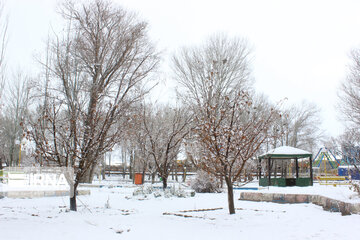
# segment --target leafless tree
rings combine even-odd
[[[356,170],[360,172],[360,165],[359,167],[360,159],[360,132],[358,128],[347,128],[343,134],[338,138],[337,145],[341,149],[335,149],[339,151],[338,152],[338,153],[342,153],[344,160],[347,160],[346,164],[352,165]]]
[[[186,48],[173,58],[175,77],[182,87],[181,92],[185,103],[192,107],[194,115],[194,128],[187,143],[194,145],[199,153],[199,158],[193,160],[198,167],[220,178],[224,178],[228,189],[228,197],[229,213],[234,215],[233,183],[238,180],[247,161],[253,157],[267,137],[268,130],[274,119],[277,112],[273,109],[260,110],[263,106],[254,104],[252,95],[249,91],[251,86],[249,60],[249,50],[245,41],[238,38],[229,38],[224,35],[216,35],[208,40],[202,47],[194,48]]]
[[[346,79],[342,83],[338,93],[339,99],[338,108],[342,115],[342,119],[347,121],[345,125],[346,129],[343,135],[339,139],[342,151],[346,151],[346,155],[349,155],[350,158],[355,159],[354,166],[359,170],[358,166],[356,166],[356,162],[359,162],[360,135],[358,130],[360,126],[360,49],[359,48],[352,50],[350,55],[352,64],[350,65],[348,74]]]
[[[5,80],[5,53],[7,42],[8,37],[7,36],[7,32],[8,22],[7,18],[4,13],[4,1],[0,1],[0,99],[1,101],[2,92],[4,88]],[[1,108],[1,103],[0,105],[0,110]]]
[[[131,125],[127,135],[128,141],[132,141],[135,147],[136,151],[136,156],[138,160],[137,162],[137,166],[133,166],[139,171],[142,172],[143,177],[142,182],[144,182],[147,171],[152,177],[152,183],[154,183],[156,170],[156,167],[152,157],[151,156],[149,151],[147,151],[149,146],[149,142],[146,131],[144,127],[144,113],[143,108],[145,107],[141,105],[137,107],[137,108],[132,119]]]
[[[120,142],[124,128],[130,118],[128,109],[147,92],[144,86],[145,81],[156,68],[158,61],[158,55],[147,37],[147,23],[138,20],[135,15],[108,1],[95,0],[90,2],[77,4],[71,1],[64,2],[60,8],[63,17],[68,23],[68,30],[63,37],[56,36],[52,44],[53,58],[49,67],[52,79],[49,88],[49,98],[46,110],[45,120],[33,121],[33,130],[31,134],[38,147],[38,154],[42,155],[45,160],[64,166],[71,166],[75,168],[74,194],[70,199],[70,210],[76,210],[76,190],[79,182],[90,178],[94,168],[105,152],[110,151],[116,143]]]
[[[4,115],[1,120],[1,139],[3,155],[5,159],[7,166],[14,166],[20,164],[19,154],[21,142],[26,134],[25,133],[26,130],[25,127],[27,120],[28,114],[28,110],[30,99],[30,79],[19,71],[19,72],[13,75],[11,79],[11,84],[7,87],[8,91],[5,92],[5,96],[6,102],[3,109]]]
[[[143,120],[142,124],[145,135],[144,149],[146,154],[149,154],[149,156],[156,168],[157,172],[162,179],[163,186],[164,190],[167,186],[167,180],[170,173],[176,166],[176,160],[185,137],[189,132],[189,127],[192,120],[191,115],[188,114],[186,108],[178,107],[168,107],[170,106],[162,107],[161,106],[155,107],[148,107],[150,106],[144,108],[142,119]]]
[[[275,148],[279,146],[290,146],[304,149],[312,152],[316,151],[317,146],[322,140],[323,134],[320,128],[321,120],[319,115],[320,109],[314,104],[306,102],[303,102],[299,105],[293,105],[288,108],[282,109],[282,116],[277,119],[271,129],[271,139],[267,139],[268,147]],[[271,149],[266,149],[267,151]]]
[[[351,125],[356,126],[360,126],[360,49],[354,49],[351,53],[351,59],[352,63],[349,68],[349,72],[346,80],[342,82],[339,93],[339,100],[338,108],[343,115],[343,118],[348,121]]]

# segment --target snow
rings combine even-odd
[[[235,215],[228,215],[226,192],[220,193],[197,193],[195,197],[183,198],[172,197],[170,198],[149,196],[141,198],[131,195],[136,188],[131,183],[119,183],[119,187],[86,188],[91,190],[91,195],[78,197],[78,212],[67,212],[69,205],[69,197],[59,197],[24,199],[0,199],[0,231],[2,239],[37,239],[104,239],[108,240],[115,239],[208,239],[276,239],[348,239],[358,239],[359,231],[360,215],[341,216],[341,214],[324,211],[321,207],[311,204],[282,204],[259,202],[238,201],[240,190],[235,190],[235,207],[238,208]],[[335,187],[317,185],[313,187],[294,187],[280,188],[272,187],[260,190],[262,192],[270,192],[279,191],[291,193],[310,193],[323,194],[347,200],[352,193],[346,186]],[[182,210],[206,209],[207,208],[223,208],[219,210],[181,213]],[[176,214],[184,214],[194,216],[187,218],[171,215],[163,215],[163,213]],[[176,187],[185,187],[177,183]]]
[[[290,187],[275,187],[273,186],[261,188],[256,192],[267,193],[281,193],[298,194],[302,194],[319,195],[346,202],[353,203],[360,203],[360,198],[356,193],[349,189],[350,185],[335,185],[337,186],[329,185],[321,185],[316,182],[315,181],[314,186],[302,187],[298,187],[294,186]],[[247,184],[246,187],[258,187],[258,182],[252,182],[254,183]]]
[[[277,148],[276,148],[264,154],[263,153],[263,157],[265,155],[298,155],[311,154],[311,153],[300,149],[288,146],[282,146]]]

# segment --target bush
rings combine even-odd
[[[189,197],[193,197],[195,194],[195,192],[191,192],[183,190],[180,185],[176,188],[175,185],[171,187],[164,190],[165,191],[154,189],[153,186],[143,186],[136,188],[133,192],[133,196],[136,197],[140,197],[142,201],[144,199],[142,198],[147,198],[151,195],[152,195],[156,198],[161,197],[163,196],[167,198],[174,197],[184,198]]]
[[[358,182],[353,182],[352,180],[350,188],[352,190],[360,197],[360,183]]]
[[[191,182],[191,188],[195,190],[195,192],[202,193],[217,193],[221,192],[220,183],[220,181],[215,177],[211,175],[204,171],[198,171],[197,174],[196,178]]]

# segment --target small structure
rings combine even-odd
[[[258,157],[259,161],[258,169],[259,179],[259,186],[313,186],[312,158],[312,154],[306,151],[292,147],[287,146],[283,146],[272,150]]]

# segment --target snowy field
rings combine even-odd
[[[6,198],[0,199],[0,233],[1,239],[32,239],[36,240],[45,239],[136,239],[226,239],[316,239],[336,240],[341,239],[359,239],[360,229],[360,215],[343,216],[339,213],[333,213],[325,211],[321,207],[311,204],[284,204],[238,201],[240,190],[235,191],[235,205],[237,209],[235,215],[228,214],[226,193],[212,194],[196,194],[195,197],[181,198],[173,197],[167,198],[163,196],[156,198],[151,194],[146,198],[142,196],[133,196],[134,187],[129,184],[124,184],[120,187],[108,188],[91,188],[91,195],[78,197],[78,212],[68,212],[69,202],[68,197],[55,197],[31,199],[12,199]],[[347,187],[317,186],[302,188],[273,188],[260,190],[264,192],[314,192],[319,195],[321,190],[326,195],[338,196],[339,199],[360,202]],[[223,208],[218,210],[181,212],[185,210],[208,209],[210,208]],[[182,216],[164,215],[164,213],[186,215],[192,216],[186,218]]]

